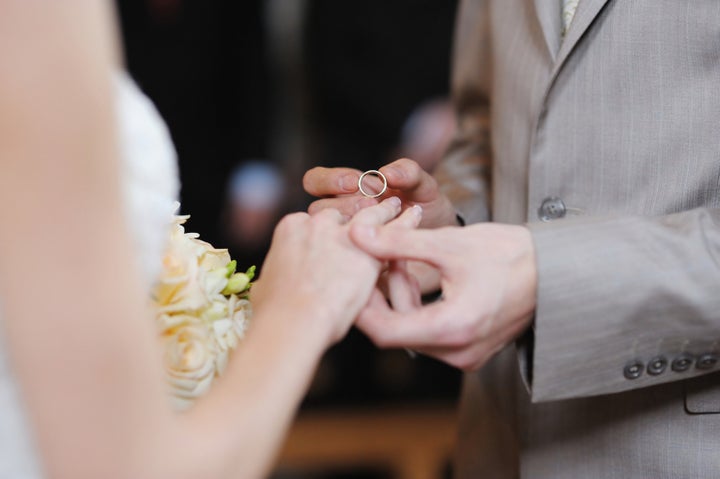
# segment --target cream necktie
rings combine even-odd
[[[563,24],[562,35],[564,37],[569,28],[576,11],[579,1],[580,0],[562,0],[563,7],[562,10],[562,20]]]

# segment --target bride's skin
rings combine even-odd
[[[285,218],[277,228],[260,281],[253,291],[254,315],[250,332],[233,356],[226,373],[190,412],[175,414],[167,398],[155,328],[147,306],[123,214],[113,108],[112,71],[118,66],[112,14],[103,0],[0,0],[0,219],[0,296],[9,358],[18,381],[47,477],[59,478],[256,478],[267,474],[279,444],[324,350],[344,335],[372,292],[382,264],[354,247],[347,234],[351,224],[384,225],[388,228],[414,228],[419,221],[418,209],[410,209],[394,220],[400,211],[399,201],[389,200],[360,212],[348,224],[337,212],[325,211],[312,217],[300,213]]]

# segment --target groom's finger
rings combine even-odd
[[[451,237],[444,233],[442,229],[426,230],[422,229],[380,228],[362,224],[353,224],[350,231],[350,237],[357,246],[377,258],[387,260],[402,259],[423,261],[443,270],[447,267],[447,263],[450,253],[457,254],[457,251],[452,251],[453,246]]]
[[[403,347],[421,351],[430,348],[453,348],[466,344],[467,338],[461,328],[454,324],[458,318],[451,314],[452,308],[440,302],[403,312],[394,311],[386,307],[368,305],[363,311],[356,322],[356,326],[368,336],[377,346],[385,348],[392,347]]]
[[[334,168],[316,167],[307,171],[303,178],[303,186],[306,192],[317,197],[329,197],[358,192],[358,181],[361,173],[355,169],[339,167]]]
[[[315,215],[325,209],[335,209],[339,211],[344,215],[348,217],[352,217],[359,211],[370,206],[376,205],[378,202],[376,199],[353,195],[334,198],[330,198],[317,200],[310,204],[308,208],[308,213],[311,215]]]
[[[437,181],[415,161],[406,158],[401,158],[379,169],[385,176],[387,180],[389,188],[412,194],[414,201],[425,201],[437,195]]]

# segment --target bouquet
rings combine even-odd
[[[209,389],[214,379],[223,373],[227,364],[229,355],[236,347],[245,334],[251,315],[251,305],[248,298],[255,270],[254,265],[244,273],[236,271],[236,261],[232,260],[227,250],[215,248],[207,242],[201,241],[197,233],[186,233],[183,225],[190,216],[176,216],[171,232],[159,279],[153,288],[152,297],[156,322],[163,347],[165,375],[171,390],[171,395],[174,405],[180,410],[186,409]]]

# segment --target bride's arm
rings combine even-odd
[[[46,472],[53,478],[169,478],[258,477],[265,473],[323,350],[345,332],[371,291],[381,264],[356,250],[347,237],[347,230],[330,211],[311,218],[301,213],[285,219],[279,226],[253,298],[255,312],[249,334],[233,356],[225,375],[191,411],[178,415],[169,408],[154,325],[146,306],[123,216],[118,171],[111,79],[115,58],[107,1],[0,0],[0,228],[0,296],[9,357],[20,386]],[[399,212],[399,205],[387,201],[352,220],[381,224]],[[406,213],[401,221],[413,225],[419,221]]]
[[[50,477],[108,477],[109,466],[120,476],[129,477],[125,468],[134,466],[137,447],[152,446],[153,436],[169,427],[171,416],[163,401],[157,353],[152,345],[151,322],[144,306],[128,235],[124,229],[118,172],[111,76],[115,61],[110,14],[105,1],[1,0],[0,5],[0,216],[0,295],[9,359],[18,379],[46,471]],[[147,428],[147,435],[138,436],[139,428]]]

